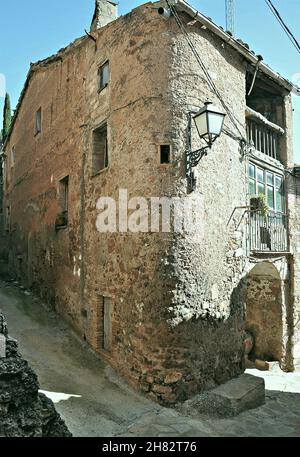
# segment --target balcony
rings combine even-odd
[[[254,146],[255,150],[259,151],[264,154],[276,160],[280,160],[280,137],[284,134],[284,130],[277,125],[272,123],[266,118],[261,114],[248,107],[246,109],[246,116],[247,138],[248,142]]]
[[[259,211],[251,211],[249,215],[249,237],[250,251],[255,252],[288,252],[288,216],[281,213],[270,212],[266,215]]]

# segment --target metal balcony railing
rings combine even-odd
[[[279,160],[279,144],[280,134],[279,134],[271,129],[264,126],[253,120],[249,119],[247,121],[247,137],[248,141],[253,143],[255,149],[275,159]]]
[[[269,212],[267,216],[260,211],[255,211],[249,213],[249,235],[250,249],[251,251],[266,252],[288,252],[288,216],[281,213]]]

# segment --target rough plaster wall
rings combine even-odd
[[[255,346],[253,351],[253,355],[262,360],[274,360],[281,361],[282,355],[283,336],[282,321],[281,286],[280,280],[269,276],[255,276],[250,274],[247,281],[246,304],[246,329],[250,331],[254,337],[255,341]]]
[[[165,267],[161,259],[169,243],[168,236],[163,234],[147,235],[100,235],[96,230],[96,202],[101,195],[117,196],[119,188],[128,188],[129,196],[163,196],[177,168],[158,166],[158,144],[172,141],[171,132],[161,127],[169,124],[165,99],[167,79],[164,53],[158,56],[156,50],[166,38],[164,29],[159,32],[159,26],[166,27],[156,12],[146,7],[134,15],[128,15],[120,20],[117,25],[109,25],[100,31],[97,45],[88,39],[63,54],[62,58],[50,65],[44,64],[31,79],[8,149],[14,144],[20,153],[14,170],[14,186],[10,174],[7,197],[13,201],[11,263],[13,271],[20,270],[20,277],[40,291],[41,295],[77,328],[81,334],[97,349],[96,332],[101,316],[99,295],[111,294],[115,303],[114,326],[114,349],[107,358],[137,384],[145,351],[152,357],[156,350],[147,340],[156,338],[156,347],[160,346],[158,340],[159,328],[161,315],[166,314],[167,297],[169,288],[164,281]],[[111,168],[95,178],[91,178],[91,150],[92,130],[107,118],[109,140],[111,147]],[[58,209],[57,182],[66,175],[70,176],[69,229],[55,233],[54,224]],[[112,78],[110,87],[98,94],[97,75],[98,66],[109,57]],[[43,130],[41,135],[34,136],[34,114],[41,105],[43,110]],[[143,339],[143,350],[139,355],[138,338]]]
[[[113,348],[111,354],[105,354],[126,376],[130,381],[148,391],[150,387],[145,378],[161,372],[165,357],[163,346],[168,335],[167,318],[167,308],[170,302],[169,291],[175,284],[168,279],[168,273],[164,263],[165,253],[169,248],[170,240],[168,234],[99,234],[95,229],[96,213],[95,204],[100,196],[112,196],[117,199],[120,188],[127,189],[129,198],[136,196],[155,197],[172,194],[172,180],[178,173],[177,165],[159,166],[158,145],[172,142],[171,116],[168,110],[167,89],[168,77],[168,45],[169,37],[165,25],[154,10],[144,7],[114,24],[111,41],[105,39],[105,31],[99,31],[98,40],[101,45],[96,52],[87,85],[88,96],[92,97],[96,89],[96,82],[92,75],[97,69],[97,64],[109,58],[111,73],[111,83],[100,95],[87,114],[91,127],[97,127],[108,115],[108,133],[111,152],[111,167],[90,180],[91,162],[87,160],[86,171],[86,206],[88,214],[85,230],[86,242],[86,255],[89,260],[85,279],[86,299],[90,304],[89,320],[91,328],[89,337],[95,348],[101,339],[99,332],[96,341],[94,331],[101,316],[99,295],[111,296],[114,303],[113,330]],[[166,396],[173,390],[162,387]],[[90,149],[90,135],[88,135],[87,148]]]
[[[244,266],[245,247],[244,242],[244,220],[236,231],[235,228],[242,215],[242,211],[238,210],[230,224],[226,226],[234,208],[245,204],[246,189],[245,180],[245,162],[242,158],[238,143],[222,135],[216,142],[208,156],[202,159],[196,170],[198,181],[197,193],[202,197],[204,214],[202,234],[193,238],[178,236],[174,238],[170,262],[176,282],[170,309],[170,317],[174,326],[174,331],[188,352],[185,376],[196,379],[198,389],[208,387],[211,382],[218,383],[242,372],[243,304],[242,300],[243,282],[240,282]],[[170,90],[173,116],[173,127],[177,134],[174,140],[175,159],[182,165],[182,179],[177,179],[175,191],[178,195],[184,195],[186,188],[182,155],[187,146],[187,114],[192,107],[202,107],[205,100],[210,99],[220,104],[212,95],[191,51],[183,37],[174,32],[172,46],[172,64],[170,76]],[[242,60],[219,40],[208,32],[195,27],[190,32],[192,40],[202,57],[219,90],[234,113],[243,132],[245,121],[245,69]],[[194,149],[200,145],[194,142]],[[189,387],[193,390],[193,381]]]
[[[283,127],[285,131],[285,135],[284,138],[285,144],[281,146],[281,159],[286,168],[293,167],[294,163],[294,151],[293,144],[294,146],[293,135],[293,115],[292,100],[291,95],[284,97],[283,112]]]
[[[174,23],[167,23],[145,8],[124,19],[124,23],[114,30],[120,41],[110,52],[111,74],[116,74],[115,60],[122,69],[123,75],[109,86],[110,108],[115,107],[108,126],[113,155],[110,169],[87,183],[87,210],[91,214],[86,227],[88,267],[85,284],[87,301],[92,304],[91,323],[100,317],[98,294],[112,296],[115,303],[114,343],[112,354],[106,356],[123,371],[129,380],[162,401],[172,402],[177,398],[183,399],[198,390],[223,382],[242,371],[243,306],[240,296],[242,286],[239,282],[243,268],[243,226],[237,231],[225,227],[234,207],[245,203],[245,164],[241,159],[238,145],[225,137],[216,145],[212,154],[199,165],[199,190],[204,196],[204,231],[198,239],[158,234],[146,235],[98,235],[93,228],[96,212],[92,210],[98,195],[116,195],[120,187],[128,188],[130,195],[157,196],[186,196],[184,153],[186,147],[187,115],[192,104],[202,106],[204,100],[211,95],[199,73],[199,68]],[[245,77],[243,64],[239,57],[222,48],[220,42],[216,43],[215,62],[211,58],[213,48],[204,37],[195,33],[195,40],[204,55],[203,48],[207,48],[207,63],[215,74],[224,66],[224,79],[232,73],[232,84],[228,85],[220,78],[220,87],[244,128],[245,92]],[[157,146],[159,142],[172,142],[174,162],[169,169],[157,167]],[[91,116],[95,127],[106,117],[105,93],[101,93],[102,106],[91,104],[95,109]],[[125,24],[127,33],[131,38],[124,50]],[[93,79],[87,89],[92,94],[96,90]],[[102,45],[99,61],[107,58]],[[95,242],[100,247],[95,253]],[[219,169],[221,161],[225,166]]]
[[[12,228],[11,236],[12,242],[10,252],[12,272],[18,271],[28,286],[38,289],[44,299],[59,309],[61,302],[69,302],[65,313],[74,325],[80,327],[77,323],[78,283],[78,276],[73,274],[74,264],[74,250],[77,255],[79,232],[78,223],[80,207],[78,192],[80,177],[81,147],[81,132],[80,127],[83,123],[83,116],[81,107],[85,102],[83,87],[86,65],[84,48],[75,46],[74,52],[65,54],[64,59],[59,59],[50,65],[44,65],[33,75],[28,88],[11,138],[7,150],[11,150],[12,145],[16,146],[17,157],[15,167],[11,168],[9,158],[7,162],[8,178],[7,201],[11,200],[12,210],[11,214]],[[67,231],[55,232],[55,220],[59,210],[58,181],[70,174],[70,223]],[[34,136],[34,125],[35,113],[42,105],[42,133]]]
[[[1,155],[0,158],[0,276],[5,277],[7,274],[7,264],[8,254],[6,234],[5,227],[5,214],[6,210],[4,200],[4,161]],[[0,146],[0,155],[2,152],[2,143]]]
[[[293,353],[295,369],[300,367],[300,178],[289,176],[288,183],[288,197],[290,212],[290,224],[291,230],[290,243],[293,254],[292,269],[293,286],[291,290],[292,300],[291,306],[292,306],[291,324],[293,332],[292,333],[292,339],[291,344]]]

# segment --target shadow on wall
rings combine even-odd
[[[0,278],[5,279],[3,280],[9,279],[8,257],[7,240],[5,236],[1,235],[0,236]]]
[[[250,332],[254,338],[254,347],[249,356],[266,361],[277,361],[281,362],[283,355],[283,326],[282,297],[281,278],[275,266],[267,262],[261,262],[254,267],[247,276],[247,284],[245,296],[246,318],[246,330]]]
[[[232,292],[230,303],[230,316],[225,320],[208,317],[194,318],[173,328],[172,332],[170,353],[166,361],[165,368],[181,369],[183,374],[182,382],[173,387],[178,401],[183,401],[202,391],[211,389],[243,373],[245,369],[244,347],[245,331],[244,300],[245,301],[246,278],[243,278]],[[180,349],[184,348],[181,361],[172,356],[178,347],[180,341]]]
[[[242,278],[231,294],[230,307],[230,316],[225,320],[218,320],[211,317],[192,319],[173,328],[173,346],[180,341],[186,349],[184,356],[186,360],[184,382],[176,387],[176,394],[179,399],[183,400],[198,392],[210,389],[239,375],[245,370],[245,339],[248,331],[253,336],[254,346],[248,358],[259,359],[265,361],[279,361],[283,370],[286,366],[286,362],[290,357],[288,345],[285,348],[284,339],[285,318],[284,305],[288,308],[288,304],[282,302],[286,292],[282,289],[282,282],[280,274],[275,266],[270,262],[262,261],[254,266],[250,272]],[[169,360],[170,367],[173,361]]]

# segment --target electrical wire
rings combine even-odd
[[[300,45],[299,43],[291,31],[285,23],[279,12],[274,5],[271,0],[265,0],[265,1],[267,5],[278,21],[290,40],[298,52],[300,53]]]
[[[197,61],[205,75],[209,86],[218,98],[220,101],[229,118],[239,135],[237,136],[229,131],[226,131],[227,135],[241,142],[246,142],[246,140],[238,125],[238,121],[237,121],[224,100],[211,77],[205,65],[195,47],[191,40],[189,35],[183,23],[174,6],[170,2],[169,0],[166,0],[167,5],[174,17],[178,26],[184,35],[186,39],[188,44],[192,51]]]
[[[252,83],[247,95],[249,97],[251,95],[252,91],[253,90],[257,75],[260,64],[262,60],[262,58],[263,57],[259,56],[259,59],[256,65],[254,76],[253,75]]]

